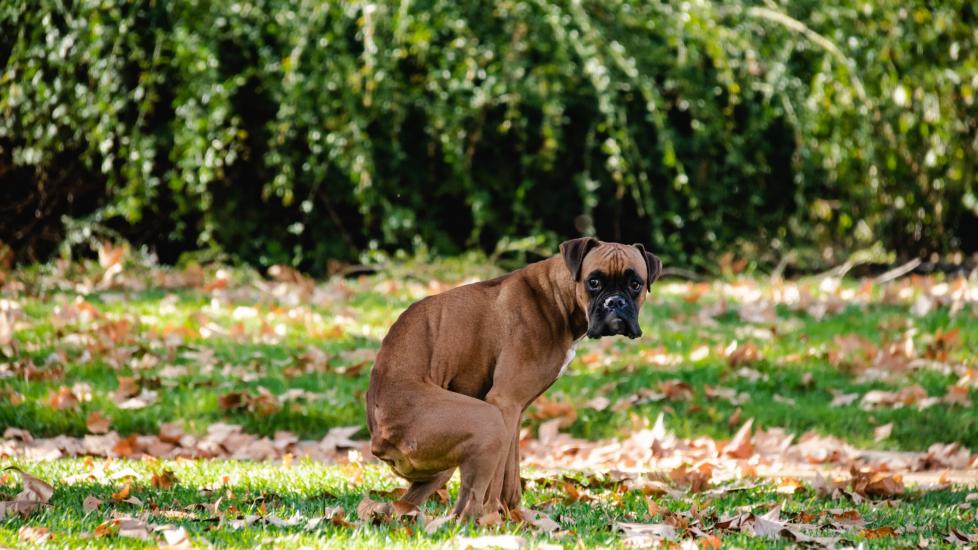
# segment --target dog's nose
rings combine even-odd
[[[606,299],[604,303],[604,307],[609,310],[616,310],[624,308],[626,305],[626,301],[621,296],[612,296]]]

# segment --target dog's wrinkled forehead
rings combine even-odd
[[[606,276],[613,279],[621,277],[629,270],[644,280],[648,277],[647,265],[643,254],[634,246],[623,245],[618,243],[603,243],[592,249],[584,258],[581,271],[582,278],[595,271],[601,271]]]

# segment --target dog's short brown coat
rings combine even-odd
[[[519,473],[518,436],[521,416],[526,407],[556,380],[576,340],[589,331],[589,307],[594,308],[593,279],[601,276],[610,289],[619,279],[641,277],[643,289],[634,296],[635,315],[662,264],[639,245],[630,246],[584,238],[562,243],[561,254],[492,280],[462,286],[412,304],[393,325],[384,340],[372,370],[367,398],[367,411],[372,453],[389,464],[396,473],[413,483],[402,499],[417,506],[449,479],[457,466],[461,473],[461,489],[454,513],[471,517],[482,515],[485,505],[518,507],[521,496]]]

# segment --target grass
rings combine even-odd
[[[23,525],[48,527],[55,533],[58,546],[142,547],[142,541],[115,537],[92,537],[98,526],[110,518],[114,511],[134,515],[145,514],[151,524],[184,526],[192,540],[222,546],[242,547],[265,546],[288,548],[308,547],[373,548],[380,546],[412,547],[489,534],[520,534],[534,544],[550,542],[568,547],[614,545],[620,537],[610,528],[614,521],[656,521],[648,512],[647,498],[639,492],[620,492],[614,484],[588,491],[595,499],[590,502],[569,502],[558,484],[538,480],[530,483],[525,504],[537,508],[547,508],[567,532],[549,536],[514,523],[486,529],[470,524],[447,524],[431,536],[414,523],[342,528],[326,522],[309,531],[305,527],[307,519],[321,517],[327,507],[342,506],[350,519],[355,517],[356,505],[367,490],[382,493],[397,486],[385,469],[375,466],[325,466],[301,461],[288,466],[230,461],[163,461],[157,462],[115,461],[108,465],[102,460],[69,459],[24,466],[36,475],[52,481],[90,472],[116,472],[130,467],[136,474],[131,493],[142,501],[142,506],[114,502],[112,496],[122,482],[88,481],[59,485],[52,501],[53,507],[26,520],[16,519],[0,523],[0,546],[17,547],[17,530]],[[855,506],[848,501],[820,499],[807,489],[789,498],[777,493],[774,484],[765,485],[716,497],[702,494],[681,498],[655,497],[656,503],[665,510],[682,513],[694,507],[710,510],[706,523],[747,508],[762,513],[774,502],[784,501],[782,517],[796,517],[803,513],[815,515],[822,511],[857,510],[867,523],[844,539],[874,547],[893,546],[894,539],[873,539],[865,531],[884,526],[915,526],[916,531],[903,537],[903,543],[943,539],[951,526],[974,529],[974,507],[963,505],[967,493],[961,490],[909,493],[893,507],[866,504]],[[229,525],[234,518],[251,514],[273,514],[284,520],[298,514],[302,521],[294,528],[257,524],[237,530]],[[774,542],[740,533],[723,536],[723,545],[750,548],[768,547]],[[148,481],[152,474],[168,468],[179,482],[167,489],[153,488]],[[430,501],[424,508],[428,518],[448,513],[448,505]],[[81,502],[90,495],[105,502],[99,510],[85,513]],[[457,479],[448,486],[453,498],[457,491]]]
[[[365,425],[363,403],[369,371],[367,350],[375,350],[389,325],[407,305],[435,289],[428,281],[490,274],[493,269],[455,261],[426,267],[402,266],[391,275],[333,282],[303,294],[294,286],[273,287],[243,272],[231,272],[228,289],[96,289],[76,281],[97,280],[36,267],[14,275],[23,288],[6,287],[3,299],[17,304],[14,369],[33,363],[47,378],[4,377],[0,394],[0,427],[19,427],[39,436],[85,435],[87,414],[97,411],[108,417],[119,434],[156,433],[162,422],[180,421],[189,433],[201,433],[214,421],[241,424],[246,431],[267,435],[283,429],[305,438],[321,438],[332,426]],[[840,336],[857,335],[880,346],[912,337],[918,352],[935,340],[935,332],[960,331],[943,362],[973,365],[978,336],[973,309],[953,315],[943,306],[917,317],[904,305],[886,303],[876,288],[867,303],[853,303],[821,319],[778,305],[775,324],[745,322],[733,312],[706,323],[697,313],[720,300],[717,289],[664,281],[657,284],[642,314],[642,340],[584,341],[570,370],[546,393],[547,399],[579,403],[603,394],[613,405],[602,411],[582,407],[568,431],[583,438],[619,437],[662,412],[676,435],[729,438],[738,427],[727,422],[738,406],[706,396],[705,386],[731,387],[751,397],[739,406],[741,419],[755,418],[755,425],[836,435],[858,446],[919,451],[935,443],[957,442],[978,449],[978,417],[971,409],[942,403],[919,411],[915,406],[863,410],[858,404],[831,406],[833,392],[864,394],[872,389],[895,390],[918,383],[932,396],[941,396],[959,375],[932,369],[910,369],[886,380],[863,381],[852,363],[831,358]],[[103,468],[105,462],[70,459],[30,464],[6,457],[0,466],[16,465],[57,485],[51,508],[30,518],[0,521],[0,546],[15,546],[22,525],[45,526],[57,533],[57,545],[142,545],[134,540],[86,538],[109,514],[108,508],[149,513],[151,522],[185,525],[193,540],[223,546],[416,546],[487,531],[473,526],[447,526],[433,536],[402,526],[291,528],[255,525],[238,530],[206,519],[214,514],[194,509],[192,519],[153,518],[161,512],[222,499],[222,516],[253,513],[260,507],[281,516],[317,517],[326,506],[343,506],[351,517],[364,492],[389,490],[398,483],[385,469],[374,466],[325,466],[298,461],[290,466],[226,461],[112,462],[108,468],[132,467],[141,473],[134,494],[145,503],[141,508],[115,503],[102,510],[84,514],[80,501],[90,493],[109,502],[119,483],[60,484],[67,475]],[[565,502],[561,487],[535,483],[527,487],[526,505],[543,507],[570,532],[557,540],[510,524],[496,530],[522,533],[535,542],[593,545],[617,544],[619,537],[608,528],[613,521],[649,521],[645,495],[599,488],[593,502]],[[868,527],[916,525],[918,532],[902,534],[902,545],[945,536],[950,525],[969,531],[976,529],[974,505],[960,506],[968,491],[959,488],[910,494],[893,507],[860,505]],[[785,499],[785,515],[854,506],[850,503],[817,498],[810,489],[786,498],[769,485],[718,496],[656,497],[659,505],[675,511],[708,505],[717,516],[743,506],[763,507]],[[234,391],[259,392],[261,387],[275,395],[299,387],[320,397],[293,401],[271,413],[222,409],[220,397]],[[120,376],[134,376],[162,398],[141,410],[121,410],[113,397]],[[669,380],[682,380],[692,386],[693,399],[656,401],[617,409],[613,404]],[[746,366],[760,376],[756,381],[739,375],[721,350],[733,343],[755,345],[761,357]],[[91,398],[68,410],[52,408],[48,397],[59,388],[88,384]],[[164,468],[174,471],[180,483],[166,490],[148,486],[149,472]],[[770,542],[732,533],[722,539],[725,546],[760,547]],[[82,301],[98,312],[93,320],[71,316]],[[875,443],[874,428],[893,422],[891,437]],[[227,475],[229,487],[205,496],[200,488],[220,483]],[[327,363],[310,360],[309,348],[325,351]],[[767,289],[768,282],[743,279],[737,285]],[[428,504],[428,516],[443,514],[445,505]],[[16,492],[13,478],[0,488],[7,497]],[[895,539],[882,539],[869,545],[891,546]],[[857,532],[845,539],[856,544],[864,539]],[[122,320],[130,322],[128,330],[112,324]],[[132,282],[153,277],[133,274]]]

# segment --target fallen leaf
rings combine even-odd
[[[121,537],[135,538],[143,540],[150,540],[150,535],[147,523],[141,520],[133,518],[118,518],[118,535]]]
[[[688,486],[688,490],[692,493],[696,493],[701,492],[707,488],[712,477],[712,467],[709,463],[704,463],[695,468],[690,468],[685,465],[682,465],[672,470],[669,475],[672,480],[677,483]]]
[[[175,549],[178,548],[191,548],[192,546],[190,542],[189,535],[183,526],[165,526],[157,530],[161,533],[166,545],[165,548]]]
[[[477,520],[477,524],[481,527],[492,527],[502,525],[503,521],[502,515],[497,511],[493,511],[484,514]]]
[[[593,409],[597,411],[602,411],[606,409],[610,406],[611,402],[607,397],[601,396],[597,396],[583,403],[581,407],[586,408]]]
[[[892,527],[886,526],[862,530],[859,534],[861,537],[872,540],[872,539],[891,538],[897,536],[898,534],[897,530]]]
[[[557,438],[561,424],[564,421],[560,418],[557,418],[541,423],[538,429],[538,439],[542,445],[549,445]]]
[[[377,524],[390,522],[393,513],[393,509],[390,503],[374,501],[368,497],[364,497],[358,505],[357,510],[357,515],[359,519],[367,523]]]
[[[664,540],[671,540],[677,538],[677,533],[675,529],[672,525],[664,524],[650,524],[623,522],[615,522],[615,530],[620,531],[624,536],[626,545],[631,546],[639,546],[654,545]]]
[[[426,524],[425,528],[425,532],[429,535],[433,534],[438,531],[441,527],[450,522],[454,519],[451,515],[447,515],[432,520]]]
[[[38,544],[49,542],[53,539],[53,535],[48,528],[42,527],[23,526],[18,531],[18,540],[21,542],[26,542]]]
[[[516,550],[527,546],[527,541],[522,537],[515,535],[487,535],[489,536],[467,537],[453,539],[454,545],[457,548],[467,549],[498,548],[506,550]]]
[[[747,342],[743,345],[738,345],[737,341],[733,341],[730,346],[726,347],[725,353],[727,357],[728,364],[732,367],[744,366],[758,362],[762,357],[756,345],[751,342]]]
[[[891,435],[894,425],[892,422],[885,424],[878,427],[874,430],[874,439],[877,443],[886,439]]]
[[[119,408],[125,410],[136,410],[144,408],[156,402],[158,396],[157,392],[147,389],[143,389],[139,394],[117,404]]]
[[[121,488],[116,492],[112,494],[112,499],[118,502],[123,501],[129,497],[131,487],[129,482],[125,482]]]
[[[101,500],[93,496],[89,495],[83,501],[82,505],[85,512],[91,512],[99,509],[102,503]]]
[[[532,509],[521,508],[513,511],[513,515],[516,516],[523,521],[538,530],[548,533],[554,532],[560,528],[559,524],[546,514]]]
[[[6,517],[18,514],[26,518],[35,512],[39,507],[47,504],[54,492],[54,487],[40,479],[30,475],[13,466],[3,469],[16,471],[20,476],[23,487],[22,491],[11,500],[5,501],[0,501],[0,518]]]
[[[790,478],[783,478],[779,479],[776,490],[777,493],[791,495],[795,493],[803,487],[802,483],[797,479],[788,477]]]
[[[263,519],[265,523],[281,528],[286,527],[293,527],[299,525],[302,520],[301,516],[297,513],[287,519],[283,519],[274,514],[265,515]]]
[[[134,396],[138,395],[140,391],[140,385],[136,378],[128,376],[118,376],[117,378],[118,386],[114,394],[113,398],[116,403],[121,403]]]
[[[781,531],[786,527],[786,523],[780,520],[780,506],[777,506],[767,513],[761,516],[756,517],[751,528],[753,533],[757,536],[772,538],[780,537]]]
[[[111,419],[107,418],[97,411],[94,411],[89,414],[86,421],[86,425],[89,432],[97,434],[108,433],[111,423]]]
[[[754,450],[751,441],[751,430],[753,422],[753,418],[746,421],[727,445],[724,445],[723,454],[736,458],[744,459],[748,458],[752,455]]]
[[[978,534],[968,534],[955,527],[950,527],[950,533],[943,539],[946,541],[953,544],[965,544],[978,542]]]
[[[424,515],[418,506],[404,501],[397,501],[392,504],[394,518],[402,521],[406,518],[411,520],[420,522],[424,525]]]
[[[77,407],[79,402],[78,398],[74,394],[68,387],[62,386],[57,390],[48,395],[47,401],[50,406],[58,410],[62,410],[73,409]]]
[[[184,434],[182,426],[180,422],[172,422],[170,423],[162,423],[160,426],[160,430],[158,436],[161,441],[173,444],[179,444]]]
[[[151,485],[158,488],[167,489],[176,484],[178,480],[175,474],[170,469],[165,469],[159,472],[153,472],[151,480]]]
[[[881,471],[864,471],[854,467],[851,471],[852,478],[850,482],[853,492],[866,497],[874,497],[889,498],[903,494],[905,487],[902,478],[899,474],[894,474]]]

